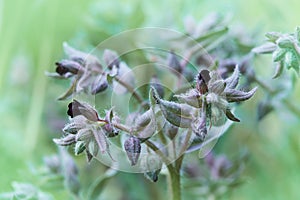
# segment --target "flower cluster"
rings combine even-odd
[[[113,126],[113,122],[118,121],[118,117],[114,115],[112,110],[106,111],[106,115],[105,119],[100,119],[98,114],[96,110],[87,103],[80,102],[75,100],[69,104],[67,113],[71,118],[70,123],[66,124],[63,129],[64,133],[64,137],[58,139],[54,139],[55,143],[61,146],[67,146],[75,144],[75,155],[78,155],[85,151],[89,162],[93,157],[98,155],[99,149],[101,153],[108,153],[110,156],[108,137],[113,137],[118,135],[119,132],[120,131]]]
[[[116,53],[116,52],[106,49],[103,54],[103,64],[101,64],[100,60],[95,56],[91,54],[85,53],[77,50],[70,46],[65,42],[63,46],[67,58],[55,63],[57,67],[55,73],[45,73],[50,77],[61,79],[71,79],[71,85],[67,91],[57,99],[59,100],[64,100],[75,94],[83,92],[87,94],[94,95],[100,93],[104,91],[109,87],[109,83],[116,85],[119,77],[123,76],[123,74],[127,74],[124,81],[126,84],[131,85],[133,84],[132,76],[128,67],[125,62],[120,62]],[[126,92],[126,88],[119,86],[118,89],[120,93]]]
[[[290,68],[294,69],[299,75],[300,55],[300,27],[297,27],[294,33],[286,34],[281,33],[277,32],[270,32],[266,34],[267,40],[269,42],[265,44],[253,49],[254,53],[272,53],[273,57],[273,62],[277,63],[276,64],[276,71],[273,77],[273,78],[277,78],[278,77],[282,74],[283,68],[292,69]]]

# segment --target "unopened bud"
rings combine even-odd
[[[106,112],[106,114],[105,119],[106,123],[103,127],[104,132],[107,137],[114,137],[118,135],[119,134],[119,130],[113,126],[113,121],[119,121],[119,118],[118,117],[114,115],[113,110],[114,109],[111,109]]]
[[[106,74],[102,74],[98,76],[93,83],[91,87],[91,94],[94,95],[101,92],[105,91],[108,87],[108,83]]]
[[[69,72],[70,73],[75,74],[79,73],[78,72],[81,68],[80,64],[74,61],[70,60],[63,60],[59,62],[54,63],[57,65],[56,72],[61,75],[63,75]]]
[[[132,166],[137,164],[139,156],[140,156],[141,148],[141,143],[139,139],[133,136],[131,136],[125,141],[124,146],[126,153],[130,161]]]
[[[151,154],[147,156],[144,156],[141,161],[141,165],[143,169],[144,170],[145,170],[144,176],[148,179],[153,182],[155,182],[158,180],[158,176],[161,170],[162,166],[162,162],[160,158],[160,157],[155,154]]]
[[[57,145],[64,146],[68,146],[74,144],[76,142],[75,139],[75,135],[73,134],[68,134],[68,135],[62,138],[58,139],[53,139],[53,140]]]
[[[120,61],[117,53],[114,51],[107,49],[105,49],[103,55],[103,59],[105,62],[105,63],[109,69],[112,69],[114,65],[115,66],[118,68],[120,63]]]
[[[164,127],[164,131],[168,137],[172,140],[174,139],[178,132],[178,127],[177,127],[173,125],[168,122],[166,122]]]
[[[164,97],[164,89],[159,80],[156,76],[153,76],[150,82],[152,87],[155,88],[161,99],[162,98]]]
[[[82,103],[74,99],[73,102],[72,102],[68,105],[68,109],[67,114],[72,118],[79,115],[82,115],[88,119],[88,120],[95,121],[95,122],[99,120],[98,114],[96,110],[92,107],[86,103]]]
[[[208,91],[208,86],[207,86],[210,79],[209,71],[207,70],[203,70],[198,74],[196,82],[196,87],[200,94],[206,94]]]
[[[167,60],[168,64],[169,67],[180,73],[182,72],[182,68],[180,63],[176,55],[173,51],[171,51],[168,56]]]
[[[74,150],[75,154],[75,155],[79,155],[80,154],[86,149],[85,142],[81,141],[77,141],[79,142],[76,142]]]

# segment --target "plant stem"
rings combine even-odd
[[[281,103],[285,105],[288,110],[296,116],[300,118],[300,111],[299,107],[295,106],[289,99],[285,98],[286,99],[282,99]],[[266,91],[270,93],[271,95],[276,93],[276,91],[264,82],[261,80],[255,77],[254,80],[254,81]]]
[[[169,172],[168,183],[170,194],[170,200],[181,200],[181,190],[180,173],[180,169],[178,169],[172,166],[169,166],[168,169]]]
[[[126,88],[133,96],[138,102],[140,104],[146,109],[148,108],[147,104],[145,104],[143,99],[141,95],[140,97],[140,94],[135,91],[134,88],[133,88],[118,77],[117,76],[113,78],[120,84]]]

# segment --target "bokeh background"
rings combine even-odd
[[[256,31],[258,44],[264,40],[264,32],[270,31],[292,32],[296,26],[300,24],[300,2],[296,0],[253,0],[249,1],[235,0],[192,0],[188,1],[170,0],[165,1],[157,0],[148,1],[130,0],[119,1],[115,0],[106,1],[86,0],[0,0],[0,142],[0,192],[11,191],[11,181],[17,181],[26,182],[35,181],[32,175],[32,166],[39,166],[42,162],[42,157],[56,152],[56,147],[51,139],[60,135],[59,128],[66,122],[65,109],[68,102],[56,102],[55,98],[65,90],[67,83],[64,85],[46,77],[44,71],[54,71],[54,62],[62,58],[62,42],[67,41],[83,50],[90,50],[94,45],[111,36],[125,30],[139,27],[154,26],[183,30],[183,21],[186,16],[192,16],[197,20],[213,12],[230,15],[232,19],[229,25],[242,26],[245,31],[251,33]],[[228,155],[235,154],[237,148],[244,147],[250,151],[250,157],[244,175],[245,183],[231,194],[230,199],[300,199],[300,154],[299,119],[290,116],[284,109],[271,113],[261,122],[257,124],[255,111],[259,97],[264,93],[260,90],[253,100],[242,106],[237,112],[243,122],[235,125],[219,140],[216,148],[217,152],[224,152]],[[133,199],[142,196],[149,200],[153,193],[155,185],[143,181],[141,177],[123,173],[107,184],[104,196],[113,196],[117,199],[126,192]],[[262,75],[269,78],[272,74],[268,69],[270,65],[266,60],[254,66]],[[89,166],[81,170],[90,170],[90,177],[103,173],[103,168],[100,163],[94,162]],[[58,189],[53,192],[55,199],[63,199],[67,197],[63,189]],[[299,82],[293,97],[296,105],[300,99]],[[84,164],[86,159],[78,157],[76,162]],[[161,193],[163,194],[165,187],[162,181]],[[84,181],[88,182],[88,177],[83,177]]]

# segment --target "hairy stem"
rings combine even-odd
[[[175,167],[168,167],[169,174],[168,179],[168,185],[170,193],[170,200],[181,200],[181,188],[180,173],[180,169],[176,169]]]
[[[141,95],[140,97],[140,94],[135,91],[134,88],[133,88],[118,77],[117,76],[113,78],[120,84],[126,88],[133,96],[138,102],[142,106],[145,108],[148,108],[147,104],[145,104],[143,99]]]

